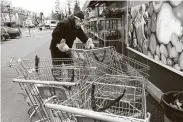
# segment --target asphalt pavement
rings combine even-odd
[[[30,108],[25,101],[25,96],[22,92],[18,84],[14,83],[13,82],[13,77],[14,79],[17,75],[16,70],[15,72],[14,68],[9,68],[8,65],[11,57],[15,57],[15,61],[19,58],[21,58],[33,60],[35,56],[35,55],[39,55],[42,58],[48,58],[50,57],[49,46],[51,38],[51,34],[52,30],[46,30],[40,31],[36,28],[35,35],[36,36],[27,37],[25,34],[26,30],[25,28],[22,32],[22,36],[15,39],[10,39],[1,43],[1,121],[4,122],[29,122],[28,108],[29,109]]]

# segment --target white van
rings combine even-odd
[[[57,21],[53,20],[51,20],[50,23],[50,28],[55,28],[57,24]]]

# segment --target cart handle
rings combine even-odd
[[[142,121],[142,119],[139,119],[135,118],[135,119],[128,117],[123,117],[125,118],[114,116],[107,114],[99,112],[92,111],[90,110],[75,108],[62,105],[53,104],[49,103],[45,103],[45,107],[52,109],[58,110],[66,112],[71,113],[78,115],[80,115],[91,118],[98,120],[109,122],[132,122],[133,120],[136,121],[134,120]]]
[[[68,86],[75,86],[79,85],[79,82],[81,81],[73,82],[61,82],[51,81],[47,81],[33,80],[29,80],[17,79],[13,79],[13,82],[22,83],[27,83],[40,84],[51,85],[55,85]]]
[[[43,104],[44,105],[50,101],[51,100],[55,98],[57,98],[57,96],[55,95],[45,100]]]
[[[17,64],[13,64],[14,58],[15,57],[11,57],[9,63],[9,67],[15,66]]]

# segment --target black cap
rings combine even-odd
[[[74,13],[74,17],[75,16],[81,19],[84,19],[84,13],[82,11],[78,11]]]

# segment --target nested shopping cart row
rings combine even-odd
[[[114,76],[105,75],[91,82],[87,82],[85,86],[80,89],[73,95],[66,100],[62,102],[59,103],[61,104],[54,103],[51,99],[46,102],[45,106],[51,109],[57,110],[58,113],[62,111],[65,111],[72,114],[85,116],[104,121],[128,122],[135,121],[139,122],[143,122],[148,121],[149,113],[147,116],[145,104],[146,100],[143,98],[145,98],[145,94],[144,87],[142,82],[144,82],[142,78],[134,78]],[[133,84],[139,84],[134,86],[133,85]]]
[[[29,103],[32,107],[31,108],[32,112],[28,112],[32,115],[36,112],[40,121],[51,121],[55,122],[66,121],[80,121],[80,118],[88,117],[95,120],[128,122],[129,121],[139,121],[146,122],[149,116],[146,111],[145,86],[145,82],[148,75],[147,72],[150,68],[146,65],[138,62],[115,52],[114,47],[107,47],[105,48],[101,48],[89,50],[72,49],[70,51],[73,57],[69,59],[55,59],[53,60],[36,58],[35,60],[24,60],[22,59],[18,60],[16,67],[20,77],[15,79],[14,82],[18,83],[27,95]]]
[[[126,56],[117,52],[116,51],[114,47],[110,46],[111,47],[105,47],[93,49],[88,50],[80,49],[73,49],[72,48],[71,53],[74,59],[75,58],[79,58],[85,60],[86,63],[90,66],[96,66],[97,68],[108,67],[107,69],[110,68],[112,68],[113,72],[115,70],[118,74],[121,73],[128,75],[135,76],[141,76],[147,78],[148,78],[148,76],[149,66],[133,59]]]

